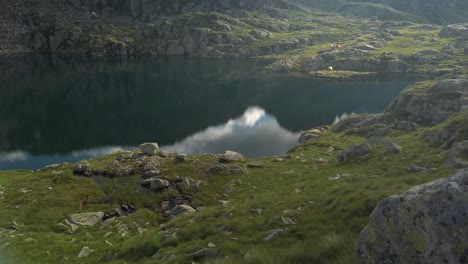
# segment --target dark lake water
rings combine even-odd
[[[36,57],[0,59],[0,169],[39,168],[47,164],[76,161],[101,155],[121,149],[133,149],[142,142],[158,142],[163,148],[184,153],[221,153],[227,150],[235,150],[247,156],[261,156],[281,154],[296,143],[300,131],[314,127],[333,123],[336,117],[348,113],[381,112],[402,89],[412,82],[409,78],[379,78],[363,81],[341,81],[319,80],[287,76],[263,71],[261,62],[194,59],[175,57],[153,58],[115,59],[102,61],[87,61],[76,58]]]

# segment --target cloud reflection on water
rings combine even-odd
[[[164,146],[161,148],[182,153],[193,153],[197,154],[204,153],[221,153],[227,150],[234,150],[251,157],[260,156],[277,155],[285,152],[296,143],[299,135],[282,128],[274,117],[266,113],[264,109],[257,107],[249,107],[241,117],[235,119],[231,119],[224,124],[210,127],[200,132],[198,132],[170,146]]]
[[[266,113],[265,110],[259,107],[249,107],[242,116],[229,120],[225,123],[207,128],[171,145],[162,146],[163,149],[189,154],[212,153],[222,153],[226,150],[234,150],[251,157],[275,155],[284,153],[297,142],[299,134],[291,132],[281,127],[276,118]],[[32,155],[26,152],[20,150],[16,151],[0,153],[0,169],[17,169],[22,168],[33,169],[37,169],[46,165],[67,162],[76,162],[80,160],[92,158],[115,152],[121,150],[131,150],[137,148],[129,146],[107,146],[90,149],[78,150],[64,154],[42,155]]]

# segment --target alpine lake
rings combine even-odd
[[[282,154],[297,143],[300,131],[323,125],[329,125],[344,115],[352,113],[381,113],[401,90],[415,81],[415,77],[401,76],[384,76],[369,78],[365,80],[339,80],[317,79],[265,71],[266,62],[260,61],[195,59],[181,57],[119,58],[100,60],[86,60],[78,58],[28,56],[24,57],[5,58],[0,61],[0,170],[17,169],[37,169],[49,164],[78,161],[120,150],[133,150],[142,142],[158,142],[162,149],[190,154],[209,153],[222,153],[226,150],[237,151],[248,157],[268,156]]]

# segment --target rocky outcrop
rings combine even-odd
[[[458,38],[466,40],[468,40],[468,24],[452,24],[446,26],[439,32],[439,36],[441,37],[450,38]]]
[[[387,109],[385,113],[397,116],[401,116],[408,120],[420,123],[436,124],[446,120],[455,113],[464,111],[468,105],[468,80],[464,79],[448,79],[435,82],[420,83],[403,91]]]
[[[447,178],[438,180],[434,182],[414,187],[402,195],[392,196],[380,202],[372,213],[369,223],[361,233],[357,246],[356,263],[466,263],[468,259],[468,248],[466,247],[468,224],[465,220],[468,213],[468,170],[464,169]]]

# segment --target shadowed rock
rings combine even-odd
[[[449,177],[415,187],[401,195],[392,196],[380,202],[371,214],[370,221],[361,234],[357,244],[356,263],[466,263],[468,259],[466,244],[468,240],[468,223],[465,218],[468,213],[468,170],[465,169],[457,172]]]

